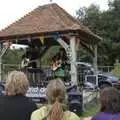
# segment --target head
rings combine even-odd
[[[50,82],[47,87],[46,94],[48,101],[49,104],[53,104],[57,101],[56,100],[60,102],[61,103],[63,103],[65,99],[66,93],[66,89],[64,83],[60,80],[62,79],[56,78],[58,79],[55,79],[51,81]]]
[[[55,62],[58,60],[58,56],[53,56],[52,61]]]
[[[120,94],[117,89],[116,89],[112,87],[108,87],[110,88],[106,88],[101,91],[100,96],[101,110],[101,112],[106,112],[115,113],[120,112]]]
[[[48,103],[52,105],[52,107],[48,115],[48,120],[63,120],[64,113],[63,110],[61,103],[63,103],[65,99],[66,93],[66,89],[64,84],[60,79],[56,79],[51,81],[50,82],[47,87],[46,94],[48,101]]]
[[[26,75],[22,72],[18,71],[12,71],[7,77],[6,83],[5,87],[6,95],[10,96],[21,95],[25,95],[27,91],[29,86],[29,82]]]

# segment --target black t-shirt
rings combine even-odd
[[[39,49],[37,48],[30,48],[28,49],[27,49],[25,53],[22,57],[22,59],[27,58],[29,58],[31,60],[39,59]]]
[[[36,48],[32,48],[28,51],[26,52],[28,53],[26,53],[29,59],[30,57],[30,60],[34,60],[39,58],[39,50]]]
[[[1,96],[0,99],[0,120],[30,120],[31,113],[35,110],[37,109],[37,107],[35,103],[31,100],[28,98],[24,96]]]

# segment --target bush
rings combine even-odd
[[[114,69],[112,70],[112,74],[116,76],[120,77],[120,63],[116,63],[115,65],[114,63]]]

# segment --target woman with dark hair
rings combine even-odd
[[[100,102],[101,106],[100,111],[96,116],[91,119],[94,120],[120,120],[120,94],[118,90],[112,87],[108,87],[110,88],[106,88],[101,91],[100,96]]]
[[[66,81],[67,77],[66,79],[67,75],[67,71],[68,72],[67,70],[69,69],[68,61],[68,58],[66,52],[64,48],[60,48],[58,54],[54,56],[53,56],[51,65],[51,69],[52,69],[54,74],[54,78],[60,78],[65,81]]]
[[[74,113],[67,110],[65,110],[64,105],[63,105],[65,101],[66,95],[66,89],[64,83],[59,79],[54,80],[50,81],[50,82],[47,87],[46,92],[46,96],[48,101],[48,105],[44,106],[37,110],[33,112],[31,116],[31,120],[80,120],[80,118]]]

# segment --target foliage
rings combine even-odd
[[[114,66],[114,69],[112,70],[112,74],[116,76],[120,77],[120,63],[116,63]]]
[[[98,104],[94,105],[94,106],[87,109],[82,115],[82,117],[85,117],[94,116],[99,112],[100,108],[100,104]]]
[[[2,61],[2,79],[4,79],[7,73],[14,70],[18,70],[20,65],[22,54],[23,56],[23,51],[21,50],[14,50],[8,49],[4,55],[3,54]]]
[[[22,55],[23,55],[23,51],[20,49],[16,50],[12,49],[14,50],[8,49],[6,53],[4,54],[3,59],[3,64],[20,64]]]
[[[99,23],[100,15],[99,14],[101,13],[99,9],[99,6],[93,4],[91,5],[87,8],[85,7],[81,8],[76,12],[77,18],[78,20],[84,24],[84,25],[89,27],[90,29],[91,30],[95,32],[93,33],[98,33],[98,29],[95,28],[98,26],[100,26],[100,21]]]
[[[85,62],[90,63],[92,63],[93,62],[92,58],[93,60],[93,57],[91,53],[86,50],[86,49],[81,46],[79,50],[78,52],[77,50],[77,61]]]
[[[49,66],[52,60],[52,57],[56,55],[58,53],[60,46],[53,46],[49,48],[45,53],[41,59],[41,65],[45,66]]]
[[[98,61],[99,65],[113,65],[116,59],[120,59],[119,50],[120,52],[120,41],[119,43],[120,35],[120,4],[120,0],[109,0],[108,3],[109,9],[105,11],[101,11],[98,5],[95,5],[93,4],[88,7],[84,7],[79,9],[76,13],[76,18],[86,26],[87,26],[95,33],[103,38],[103,39],[98,45]]]

